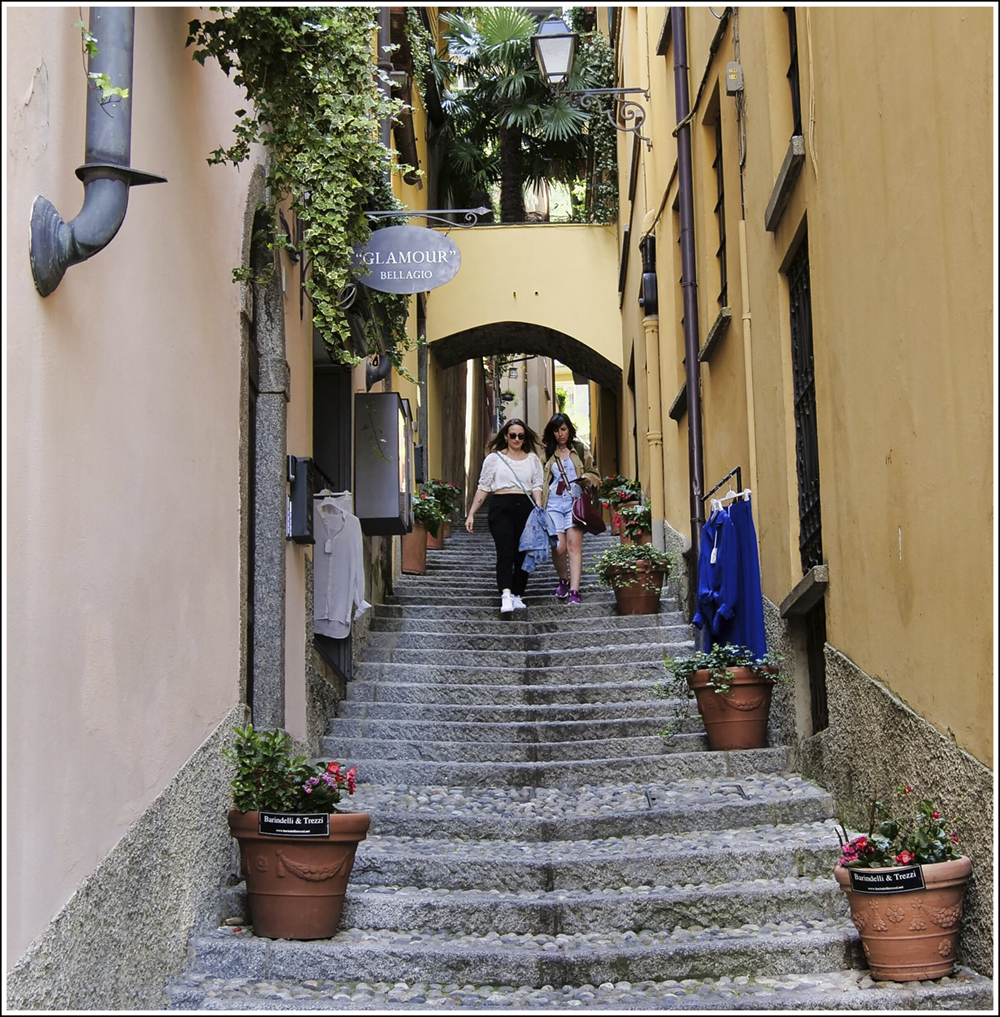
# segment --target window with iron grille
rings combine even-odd
[[[794,7],[784,7],[783,9],[788,21],[790,61],[786,76],[790,86],[793,122],[793,136],[802,134],[800,91],[798,64],[796,19]]]
[[[799,545],[803,573],[823,561],[822,545],[815,379],[812,332],[810,282],[807,236],[803,238],[787,269],[790,306],[790,324],[792,340],[794,413],[796,429],[796,464],[798,483],[800,531]]]
[[[715,213],[717,217],[719,242],[716,254],[719,264],[720,288],[718,299],[719,307],[728,307],[726,248],[725,199],[723,165],[722,132],[721,113],[716,116],[715,125],[716,154],[713,166],[716,175],[717,189],[717,202],[715,206]]]

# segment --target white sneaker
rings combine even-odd
[[[526,610],[526,606],[521,597],[517,595],[512,595],[511,600],[512,598],[513,606],[514,610]]]
[[[515,608],[514,599],[510,593],[503,593],[501,599],[500,614],[508,614],[513,612]]]

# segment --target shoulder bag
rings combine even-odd
[[[572,523],[586,533],[597,535],[603,533],[606,527],[601,511],[593,502],[589,486],[582,484],[578,479],[579,493],[573,502],[572,511]],[[565,482],[569,485],[564,468],[557,455],[556,461]]]

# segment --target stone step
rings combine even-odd
[[[364,663],[401,663],[431,665],[436,663],[473,666],[482,665],[485,658],[494,668],[529,669],[559,667],[586,666],[596,671],[606,664],[653,662],[661,664],[666,656],[681,654],[693,648],[693,641],[680,640],[673,642],[660,642],[612,643],[596,646],[578,645],[572,649],[546,650],[506,650],[458,649],[450,647],[437,649],[403,647],[367,646],[363,654]]]
[[[439,932],[475,935],[522,933],[549,935],[587,933],[597,929],[623,932],[659,928],[723,927],[849,917],[846,899],[835,880],[828,878],[790,877],[783,880],[756,880],[751,883],[734,882],[678,888],[659,885],[616,887],[604,890],[520,891],[453,890],[354,886],[347,894],[341,927],[356,929],[433,929]]]
[[[441,741],[397,738],[325,737],[321,740],[322,751],[328,755],[336,754],[352,760],[409,761],[470,764],[497,764],[508,765],[520,763],[648,758],[678,752],[690,753],[708,750],[707,737],[702,733],[679,734],[667,741],[654,733],[649,735],[615,738],[569,740],[555,742]]]
[[[374,613],[370,626],[371,633],[434,633],[440,635],[452,634],[526,636],[540,636],[581,632],[602,632],[627,630],[639,638],[641,633],[683,626],[690,632],[680,612],[663,610],[657,615],[612,616],[574,613],[572,628],[566,628],[565,619],[535,620],[525,618],[523,612],[516,612],[516,617],[508,621],[485,615],[475,620],[457,619],[435,615],[391,614]]]
[[[724,881],[752,884],[754,880],[829,877],[840,854],[834,820],[824,819],[811,822],[714,830],[696,829],[677,832],[593,839],[532,841],[524,839],[461,840],[373,834],[358,848],[351,885],[520,892],[611,891],[657,886],[690,887]],[[692,812],[687,819],[697,824],[703,817]]]
[[[676,979],[717,977],[718,972],[772,976],[796,972],[841,970],[863,966],[860,944],[852,924],[845,919],[816,919],[734,927],[628,931],[601,930],[582,933],[547,935],[489,933],[483,936],[430,931],[343,929],[332,939],[303,942],[257,938],[247,929],[224,928],[189,939],[189,970],[218,977],[248,976],[303,980],[336,978],[341,981],[403,981],[410,979],[478,985],[491,984],[543,987],[671,978]]]
[[[423,618],[428,617],[450,619],[457,621],[494,621],[498,619],[499,598],[494,595],[494,601],[483,600],[478,606],[454,597],[446,603],[439,598],[431,597],[403,602],[390,597],[388,603],[373,607],[373,618]],[[575,625],[588,618],[620,619],[611,591],[605,599],[585,599],[580,605],[569,605],[552,597],[534,602],[524,612],[514,612],[503,619],[504,624],[529,626],[538,622],[566,624],[568,619]],[[676,608],[672,601],[662,598],[658,615],[643,616],[653,618],[675,613]]]
[[[729,752],[678,752],[621,759],[613,758],[544,762],[507,763],[499,762],[396,761],[373,758],[352,758],[349,763],[356,766],[359,780],[379,784],[404,784],[409,782],[450,786],[507,785],[518,787],[568,787],[599,782],[613,772],[625,781],[662,781],[692,777],[738,777],[756,773],[781,773],[787,767],[787,748],[779,747]]]
[[[523,784],[518,786],[422,784],[415,773],[406,784],[360,784],[349,808],[368,812],[372,818],[372,836],[411,838],[411,850],[418,856],[439,851],[442,837],[466,841],[572,841],[688,834],[692,831],[721,831],[825,822],[834,815],[831,795],[795,774],[761,772],[760,754],[780,754],[781,750],[750,750],[730,753],[693,753],[685,758],[694,767],[716,766],[715,772],[635,781],[628,774],[628,765],[606,767],[596,780],[581,780],[566,787]],[[812,830],[802,836],[832,846],[836,835],[832,830]],[[607,848],[624,866],[623,843],[615,839]],[[801,848],[797,832],[785,834],[794,852]],[[531,846],[539,858],[547,857],[545,844]],[[425,838],[434,842],[428,849]],[[606,783],[613,775],[616,783]]]
[[[453,608],[472,607],[483,610],[491,609],[498,615],[502,597],[494,590],[481,589],[462,591],[456,591],[449,588],[446,592],[438,592],[427,587],[398,590],[398,587],[386,603],[404,606],[420,606],[435,607],[440,614],[447,616]],[[522,597],[528,611],[555,611],[572,612],[583,604],[605,605],[617,609],[613,592],[609,589],[582,585],[580,592],[582,604],[572,604],[554,597],[548,589],[533,589],[530,585]]]
[[[629,982],[622,980],[593,985],[536,988],[532,986],[492,985],[478,986],[462,981],[443,983],[413,980],[395,982],[342,982],[313,978],[303,980],[251,977],[228,979],[202,974],[185,974],[169,981],[165,989],[173,1008],[210,1011],[267,1010],[413,1010],[444,1011],[475,1008],[506,1009],[511,1011],[592,1009],[619,1012],[638,1010],[688,1010],[692,1011],[783,1010],[806,1012],[892,1010],[993,1010],[993,982],[965,968],[956,968],[955,977],[912,983],[873,982],[867,971],[854,969],[789,973],[772,977],[756,973],[694,979]]]
[[[498,623],[499,631],[488,633],[408,631],[377,631],[370,633],[365,652],[366,658],[368,648],[385,649],[422,649],[437,652],[452,652],[456,650],[542,652],[567,651],[583,647],[619,645],[637,645],[690,644],[690,627],[682,624],[628,628],[621,626],[599,628],[600,622],[595,620],[592,627],[566,626],[555,632],[512,632]]]
[[[491,704],[511,706],[604,703],[608,701],[650,700],[654,695],[654,687],[662,677],[662,666],[645,665],[643,671],[648,677],[643,681],[626,679],[625,675],[635,673],[635,665],[622,665],[601,669],[605,677],[622,677],[622,681],[597,684],[568,683],[565,668],[552,671],[550,684],[515,684],[514,676],[521,675],[517,680],[546,679],[536,672],[513,672],[509,670],[477,669],[474,676],[469,668],[447,669],[433,665],[365,664],[356,669],[359,677],[348,685],[348,702],[477,705],[485,700]],[[496,684],[503,679],[507,684]]]
[[[658,736],[666,724],[674,722],[675,714],[663,709],[658,715],[642,718],[522,722],[446,722],[406,719],[362,719],[340,718],[331,720],[323,740],[322,755],[343,754],[338,747],[345,739],[367,738],[384,741],[399,739],[432,742],[467,742],[492,745],[509,744],[553,744],[611,738]],[[678,735],[703,733],[703,724],[692,705],[675,729]]]
[[[498,723],[517,723],[535,725],[542,723],[565,723],[579,721],[615,722],[619,720],[659,718],[670,701],[658,700],[639,700],[611,703],[562,704],[466,705],[447,702],[435,704],[399,703],[376,701],[345,700],[338,705],[339,717],[329,723],[337,723],[341,720],[409,720],[436,724],[466,722],[478,725]]]

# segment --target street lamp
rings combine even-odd
[[[531,37],[536,59],[543,77],[548,86],[557,86],[564,84],[569,75],[574,57],[578,35],[570,31],[563,19],[549,19],[541,25],[537,34]]]
[[[537,34],[531,37],[536,59],[545,83],[570,99],[574,106],[606,113],[611,123],[620,131],[633,134],[651,150],[651,139],[642,135],[640,128],[644,122],[646,114],[644,107],[634,100],[626,99],[626,95],[641,93],[648,103],[651,97],[647,88],[605,88],[562,91],[562,87],[568,79],[575,54],[578,37],[561,18],[550,18],[541,25]],[[612,97],[613,105],[606,109],[602,101],[605,96]]]

